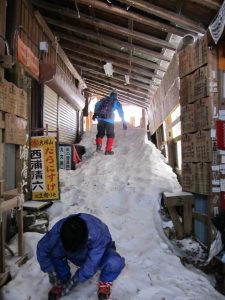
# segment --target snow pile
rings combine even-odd
[[[60,170],[61,201],[57,201],[48,209],[50,216],[50,227],[61,218],[73,213],[82,212],[94,214],[105,222],[108,226],[116,243],[118,251],[126,260],[126,267],[113,285],[111,300],[138,300],[210,300],[225,299],[225,297],[216,292],[204,274],[198,271],[194,272],[184,267],[177,256],[171,251],[172,247],[163,233],[162,224],[158,211],[162,191],[174,192],[180,190],[180,186],[175,175],[165,162],[163,157],[151,142],[146,142],[144,129],[138,128],[130,128],[126,131],[122,131],[120,123],[116,130],[116,135],[114,147],[115,155],[107,156],[95,152],[95,141],[96,127],[94,126],[92,132],[86,133],[81,144],[85,146],[87,151],[81,163],[75,171]],[[35,256],[35,249],[37,241],[41,238],[42,234],[26,233],[26,250],[29,254],[30,261],[14,273],[15,277],[9,284],[2,288],[2,300],[45,300],[50,287],[46,274],[41,272]],[[84,284],[79,286],[70,294],[63,299],[73,299],[86,300],[97,299],[96,292],[97,288],[98,274],[96,276]]]

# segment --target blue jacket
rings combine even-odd
[[[97,218],[88,214],[82,213],[78,216],[83,219],[86,223],[88,231],[88,240],[86,246],[79,251],[73,252],[66,251],[63,247],[60,236],[60,229],[65,220],[72,216],[59,220],[53,227],[38,243],[37,248],[37,259],[43,272],[50,272],[54,269],[56,270],[58,277],[62,282],[66,282],[71,276],[68,260],[80,267],[75,273],[75,277],[78,282],[83,282],[92,277],[98,270],[105,252],[112,244],[112,240],[111,235],[107,226]]]
[[[113,111],[113,112],[117,110],[117,111],[119,115],[123,122],[124,120],[124,114],[122,106],[118,100],[117,100],[116,96],[112,95],[114,96],[109,96],[114,100],[114,104],[112,109]],[[94,112],[97,116],[98,113],[98,110],[102,104],[102,103],[105,99],[105,97],[96,103]],[[112,118],[103,118],[97,117],[97,120],[102,120],[106,122],[112,123],[113,124],[114,122],[114,114],[112,114],[113,116]]]

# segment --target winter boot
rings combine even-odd
[[[96,139],[96,151],[99,152],[101,151],[102,145],[102,138],[98,137]]]
[[[113,155],[114,153],[114,151],[110,150],[112,151],[105,151],[105,155]]]
[[[112,283],[110,282],[106,282],[100,281],[98,284],[98,299],[100,300],[104,300],[109,299],[111,292]]]
[[[112,151],[112,147],[114,139],[112,138],[107,138],[106,147],[105,151],[105,155],[112,155],[115,153]]]
[[[96,152],[101,152],[101,150],[102,146],[98,144],[96,146]]]

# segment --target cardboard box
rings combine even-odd
[[[7,98],[8,98],[8,82],[6,80],[2,79],[0,81],[0,111],[5,111]]]
[[[7,100],[5,104],[5,111],[9,113],[14,114],[16,113],[16,100],[15,100],[17,96],[18,91],[16,85],[15,85],[12,83],[8,82],[7,85],[8,83],[8,95]]]
[[[209,79],[208,70],[208,66],[203,66],[195,71],[193,74],[193,82],[192,80],[193,86],[193,99],[190,101],[195,101],[198,99],[206,97],[209,95]]]
[[[198,161],[201,162],[212,162],[212,146],[211,131],[210,130],[206,131],[200,131],[196,133],[195,138],[196,138],[195,142],[196,150],[195,148],[197,162]]]
[[[180,91],[179,89],[180,97],[180,104],[183,106],[188,104],[189,100],[189,96],[188,81],[188,76],[186,76],[180,80]]]
[[[15,98],[16,108],[16,115],[25,119],[27,119],[27,94],[24,90],[20,89],[17,89],[16,100]]]
[[[5,143],[13,144],[24,145],[26,144],[26,127],[27,123],[25,119],[19,118],[16,116],[12,114],[6,113],[5,116]]]
[[[207,35],[205,35],[197,40],[195,43],[184,48],[179,54],[179,74],[181,78],[194,71],[200,67],[208,63],[209,57],[209,53]]]
[[[197,130],[196,125],[195,108],[194,104],[189,104],[186,106],[181,107],[181,128],[182,134],[194,132]]]
[[[210,96],[205,98],[200,99],[195,102],[196,123],[196,127],[198,130],[215,128],[215,120],[217,116],[218,118],[218,94],[216,93],[214,94],[210,94]]]
[[[182,161],[185,162],[195,162],[196,160],[196,137],[195,139],[196,134],[185,134],[181,136],[182,150]]]
[[[181,175],[182,181],[182,190],[185,191],[192,192],[193,190],[193,175],[192,166],[193,164],[189,162],[182,162],[182,177]]]
[[[195,193],[199,193],[205,195],[210,195],[212,191],[211,178],[211,164],[209,163],[197,163],[196,165],[194,177],[195,183]]]

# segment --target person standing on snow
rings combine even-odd
[[[100,270],[100,280],[98,284],[98,295],[99,299],[109,299],[111,291],[112,283],[119,275],[125,265],[125,260],[116,252],[116,248],[108,228],[99,218],[89,214],[82,213],[69,216],[58,221],[48,233],[38,242],[37,249],[37,258],[42,271],[48,273],[50,282],[53,286],[49,293],[49,299],[57,299],[69,293],[78,283],[82,283],[94,276],[97,271]],[[79,267],[72,277],[71,274],[68,260]]]
[[[94,122],[97,118],[98,122],[97,126],[96,145],[96,151],[100,153],[102,146],[102,140],[106,133],[107,138],[105,151],[105,155],[111,155],[115,153],[112,151],[112,147],[114,140],[115,135],[114,130],[114,111],[117,110],[121,119],[122,119],[123,125],[123,129],[125,130],[127,129],[127,125],[124,119],[124,113],[121,105],[117,98],[117,94],[116,91],[112,91],[110,95],[110,96],[103,97],[100,101],[96,103],[94,112],[92,120],[93,118]]]

